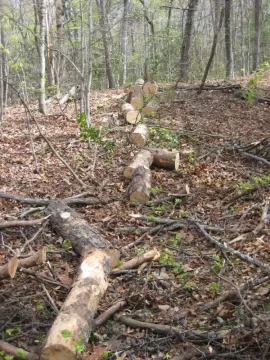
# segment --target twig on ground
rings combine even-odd
[[[131,269],[136,267],[140,265],[145,262],[155,261],[160,257],[160,253],[155,249],[154,250],[150,250],[150,251],[140,255],[130,260],[116,268],[115,267],[115,271]]]
[[[19,249],[19,253],[21,256],[21,254],[24,250],[26,246],[27,246],[36,239],[39,234],[43,231],[47,223],[46,221],[41,228],[33,235],[31,239],[27,240],[23,246]]]
[[[50,278],[35,271],[35,272],[29,269],[21,268],[20,271],[21,272],[28,275],[35,277],[39,282],[45,282],[52,285],[60,286],[68,290],[70,289],[70,286],[63,284]]]
[[[0,229],[3,229],[13,227],[19,227],[26,226],[39,225],[43,223],[49,216],[47,216],[45,217],[40,219],[30,220],[19,220],[3,222],[0,223]]]
[[[53,309],[57,315],[59,314],[59,310],[55,304],[52,298],[49,293],[44,284],[41,284],[44,291]]]
[[[19,218],[23,218],[29,215],[40,211],[40,212],[46,209],[45,208],[44,206],[41,207],[31,208],[27,210],[19,215]]]
[[[227,251],[234,255],[238,256],[239,258],[243,260],[251,263],[269,272],[270,270],[270,265],[268,265],[256,259],[251,257],[248,255],[241,253],[241,252],[230,247],[225,243],[222,243],[218,240],[206,232],[203,226],[200,224],[194,221],[194,224],[200,229],[204,236],[214,244],[225,251]]]
[[[8,354],[15,356],[16,358],[28,360],[38,360],[39,358],[38,354],[30,353],[20,348],[18,348],[8,343],[1,340],[0,341],[0,349],[7,353]]]
[[[115,304],[108,309],[97,317],[94,321],[94,324],[95,328],[96,328],[102,325],[113,315],[118,311],[124,307],[127,303],[125,300],[121,300],[123,301],[120,301]]]
[[[148,235],[152,235],[158,232],[162,229],[162,225],[157,225],[159,226],[154,227],[143,234],[137,239],[133,242],[127,245],[122,248],[123,251],[127,250],[141,243]]]
[[[263,158],[253,154],[248,153],[244,151],[238,151],[242,154],[248,157],[252,158],[265,164],[269,167],[270,167],[270,162]]]

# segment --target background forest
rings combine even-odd
[[[176,0],[51,0],[3,0],[0,5],[1,59],[0,77],[1,81],[0,105],[7,106],[7,99],[16,100],[16,95],[13,91],[8,92],[8,85],[3,81],[8,80],[15,88],[32,99],[42,94],[41,102],[54,93],[67,90],[78,83],[86,93],[92,89],[112,88],[132,82],[141,77],[153,79],[157,81],[190,80],[197,80],[201,78],[209,58],[214,35],[217,31],[221,11],[223,11],[225,28],[220,33],[216,49],[216,55],[209,73],[210,78],[219,78],[249,75],[259,64],[269,61],[270,51],[269,41],[270,33],[270,5],[268,0],[212,0],[206,1],[192,0],[186,1]],[[41,105],[45,112],[45,104]]]

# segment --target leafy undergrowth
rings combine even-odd
[[[261,222],[262,211],[267,208],[270,186],[269,167],[256,159],[244,155],[237,149],[264,140],[268,145],[254,147],[250,153],[270,160],[270,125],[268,105],[255,103],[250,104],[222,91],[205,91],[199,96],[192,90],[164,91],[161,109],[156,117],[143,120],[150,128],[149,146],[180,150],[180,168],[178,172],[152,168],[152,200],[162,199],[171,194],[188,193],[185,197],[155,205],[138,205],[129,203],[126,193],[129,182],[123,176],[124,169],[131,161],[137,149],[128,140],[130,129],[118,123],[119,98],[117,90],[92,93],[92,123],[98,130],[102,124],[104,129],[94,136],[101,136],[102,141],[91,143],[91,148],[81,139],[77,121],[73,104],[69,103],[63,112],[55,105],[50,104],[47,117],[39,115],[35,105],[30,105],[43,132],[84,183],[89,186],[89,194],[108,201],[106,205],[75,207],[77,211],[95,228],[101,232],[119,250],[140,237],[143,230],[153,227],[158,218],[181,220],[185,225],[178,230],[159,231],[153,235],[147,234],[138,245],[121,252],[121,263],[155,247],[161,254],[159,261],[153,262],[140,271],[127,271],[111,278],[109,287],[98,308],[101,313],[123,298],[127,304],[120,312],[138,321],[174,326],[184,330],[181,340],[171,333],[162,334],[126,325],[114,318],[95,330],[87,349],[87,359],[219,359],[228,357],[238,359],[266,359],[270,358],[269,341],[270,281],[243,291],[240,297],[229,299],[201,312],[197,306],[213,301],[226,292],[232,290],[261,272],[260,267],[231,254],[214,245],[200,230],[197,223],[224,229],[217,232],[207,231],[212,237],[264,263],[269,265],[270,231],[266,224],[257,232],[252,232]],[[79,261],[67,239],[58,238],[47,224],[35,239],[25,249],[23,255],[47,245],[47,264],[33,270],[58,282],[61,287],[19,271],[14,279],[2,281],[0,292],[0,326],[2,339],[31,351],[40,346],[56,315],[45,290],[49,293],[58,309],[66,297]],[[52,153],[32,123],[31,130],[37,167],[33,155],[25,111],[22,106],[8,108],[2,127],[0,141],[0,191],[28,197],[47,198],[64,198],[80,194],[83,190],[66,168]],[[0,263],[4,264],[35,234],[40,226],[20,228],[5,228],[1,234]],[[1,221],[15,220],[29,208],[11,200],[0,199]],[[190,334],[211,332],[227,331],[216,340],[202,338],[195,341]],[[28,217],[29,219],[44,217],[41,209]],[[249,234],[238,241],[229,242],[243,234]],[[139,220],[139,215],[148,216],[147,221]]]

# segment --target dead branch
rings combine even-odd
[[[44,264],[46,260],[46,247],[43,247],[42,249],[30,256],[24,259],[18,260],[11,263],[10,262],[0,267],[0,280],[11,277],[15,277],[16,271],[20,269],[21,268],[29,268],[40,264]],[[14,258],[12,259],[16,259],[18,258]]]
[[[21,227],[26,226],[39,225],[43,223],[43,221],[47,219],[48,217],[48,216],[46,217],[41,219],[29,220],[19,220],[3,222],[0,223],[0,229],[3,229],[13,227]]]
[[[153,200],[146,203],[147,206],[156,206],[160,204],[173,201],[178,198],[186,197],[190,196],[190,194],[184,193],[180,193],[178,194],[174,194],[169,196],[162,199]]]
[[[206,232],[204,227],[198,223],[194,221],[194,224],[200,229],[204,236],[214,244],[226,252],[230,252],[232,254],[237,256],[241,259],[245,261],[249,262],[267,271],[270,271],[270,265],[268,265],[256,259],[251,257],[248,255],[241,253],[241,252],[230,247],[224,242],[225,243],[222,243],[218,240]]]
[[[30,353],[20,348],[18,348],[4,341],[0,340],[0,349],[7,353],[16,357],[16,358],[28,360],[38,360],[39,358],[38,354]]]
[[[205,332],[197,330],[192,331],[184,328],[176,327],[168,325],[149,323],[136,320],[123,315],[119,316],[115,315],[116,319],[122,323],[133,328],[141,328],[150,330],[154,332],[163,334],[168,335],[172,335],[177,337],[184,341],[190,341],[194,343],[201,343],[214,341],[223,339],[226,336],[233,332],[237,328],[213,331]]]
[[[115,304],[108,309],[97,317],[94,321],[94,324],[95,328],[96,328],[102,325],[113,315],[118,311],[124,307],[127,303],[125,300],[121,300],[123,301],[120,301]]]
[[[262,157],[252,154],[248,153],[249,152],[241,151],[239,150],[240,153],[246,156],[254,159],[258,161],[263,163],[269,167],[270,167],[270,162],[268,161]],[[269,102],[270,104],[270,99]]]
[[[140,255],[132,259],[121,265],[115,269],[116,271],[120,270],[124,270],[131,269],[137,267],[143,263],[152,261],[156,261],[160,257],[160,253],[155,249]]]
[[[147,235],[152,235],[158,232],[162,227],[162,225],[157,225],[159,226],[154,227],[147,231],[137,239],[133,242],[123,247],[122,246],[122,251],[125,251],[139,244],[144,240]]]
[[[41,206],[47,206],[53,200],[49,199],[31,198],[26,198],[6,193],[0,193],[0,198],[8,199],[17,201],[23,204]],[[61,200],[63,201],[68,205],[90,205],[105,204],[108,202],[99,199],[90,197],[85,199],[77,198],[73,197],[75,198],[68,198]]]
[[[60,286],[68,290],[70,289],[70,286],[63,284],[60,282],[56,281],[49,277],[32,270],[24,268],[21,268],[20,271],[21,272],[28,275],[32,276],[36,278],[38,282],[43,282],[51,284],[51,285]]]

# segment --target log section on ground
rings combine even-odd
[[[146,82],[143,87],[143,93],[146,94],[154,94],[158,91],[158,87],[156,83],[154,82]]]
[[[143,106],[143,99],[142,86],[137,85],[133,87],[132,87],[130,91],[129,97],[130,99],[130,104],[135,108],[133,109],[140,110]]]
[[[154,99],[150,101],[142,108],[142,114],[147,117],[149,117],[154,116],[159,108],[159,103]]]
[[[141,123],[139,124],[138,124],[133,132],[130,136],[130,142],[142,148],[146,145],[146,143],[148,135],[148,129],[146,125]]]
[[[122,105],[122,112],[125,119],[128,123],[132,124],[136,124],[141,120],[141,116],[139,112],[140,111],[135,110],[134,107],[130,104],[128,103],[126,103]]]
[[[151,172],[149,168],[144,166],[141,166],[137,167],[133,174],[131,183],[130,184],[128,188],[128,192],[130,201],[135,202],[145,203],[149,201],[150,197],[150,192],[149,188],[151,187]]]
[[[75,252],[82,256],[86,255],[90,251],[94,249],[108,249],[113,247],[108,241],[104,239],[102,235],[88,224],[86,220],[82,219],[76,211],[71,208],[63,201],[59,200],[54,200],[56,201],[51,201],[49,205],[46,210],[46,213],[50,214],[50,223],[54,230],[64,239],[69,239]]]
[[[96,250],[91,254],[86,256],[80,266],[78,275],[67,298],[58,315],[49,333],[44,346],[41,352],[40,360],[73,360],[77,359],[77,351],[76,344],[81,347],[86,344],[90,336],[93,326],[93,321],[98,305],[99,301],[105,292],[108,286],[108,278],[110,271],[110,257],[104,251]]]
[[[179,152],[169,151],[161,149],[147,149],[152,153],[153,157],[153,165],[159,167],[172,170],[178,170],[179,168],[180,162],[179,157],[180,159]]]
[[[124,171],[124,175],[127,179],[131,179],[134,172],[136,168],[140,167],[138,166],[143,166],[149,169],[152,164],[153,160],[153,156],[150,151],[146,150],[141,150],[134,158],[132,162],[126,167]]]
[[[91,333],[93,324],[93,319],[97,309],[99,301],[103,295],[107,288],[108,284],[107,278],[110,272],[112,259],[115,254],[112,254],[113,250],[107,250],[112,245],[106,240],[72,209],[67,206],[65,202],[59,200],[57,201],[51,201],[46,211],[51,214],[50,219],[51,225],[62,238],[71,240],[73,249],[84,258],[79,268],[78,275],[69,294],[52,326],[41,352],[40,360],[73,360],[77,359],[77,350],[76,345],[84,346],[87,342]]]

